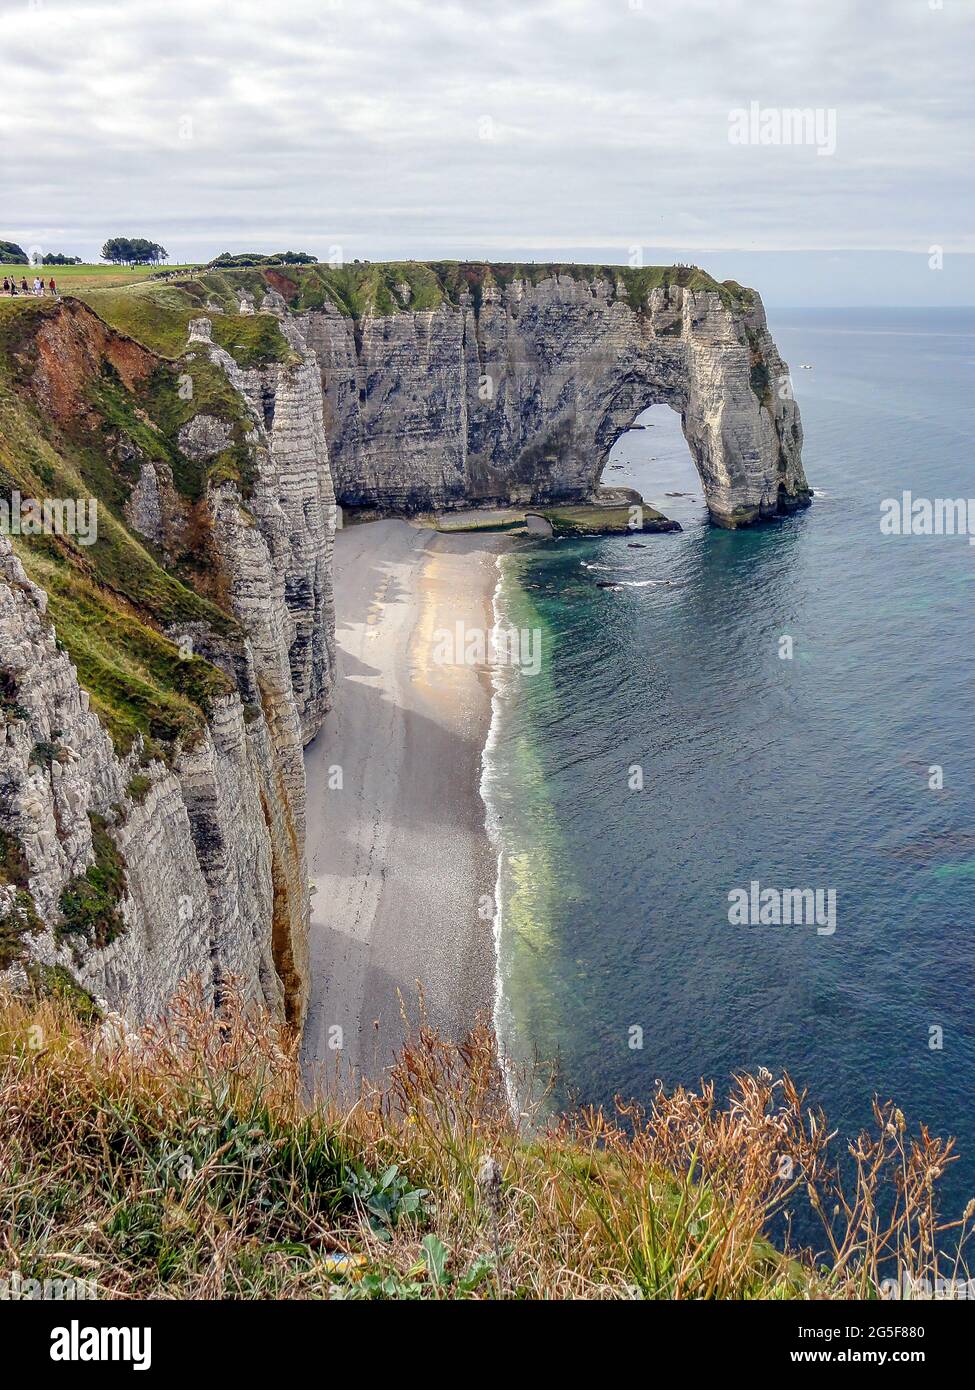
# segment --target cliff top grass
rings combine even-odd
[[[165,358],[175,361],[186,347],[191,319],[203,316],[211,318],[214,341],[230,353],[242,368],[296,361],[295,355],[284,337],[275,316],[261,313],[240,314],[240,301],[218,275],[207,283],[191,275],[177,282],[148,279],[105,288],[93,287],[77,290],[74,295],[88,305],[108,325]]]
[[[36,276],[41,276],[46,284],[53,278],[62,293],[75,293],[90,288],[107,288],[134,284],[159,278],[167,274],[189,272],[195,268],[190,264],[167,266],[164,270],[142,266],[123,266],[99,263],[95,264],[33,266],[25,263],[9,264],[3,262],[0,266],[0,279],[6,275],[13,275],[18,283],[25,278],[30,286]]]
[[[83,1280],[98,1298],[574,1299],[876,1299],[885,1276],[965,1278],[961,1257],[971,1215],[949,1225],[936,1214],[937,1178],[952,1158],[951,1145],[910,1127],[894,1106],[880,1106],[841,1177],[824,1119],[786,1077],[739,1076],[722,1104],[712,1086],[656,1093],[646,1110],[629,1105],[544,1119],[544,1108],[512,1118],[489,1028],[480,1024],[456,1046],[422,1025],[409,1037],[382,1090],[363,1085],[355,1100],[306,1102],[295,1037],[229,990],[219,1019],[184,985],[161,1023],[133,1034],[118,1017],[104,1020],[78,990],[38,976],[34,995],[0,995],[0,1204],[8,1269],[26,1279]],[[800,1204],[822,1217],[821,1253],[773,1244],[769,1231]],[[938,1255],[948,1241],[959,1254]]]
[[[613,265],[585,265],[570,263],[501,263],[442,261],[358,262],[332,267],[328,265],[256,267],[245,270],[208,270],[201,278],[208,287],[235,285],[254,294],[259,286],[270,285],[280,292],[293,309],[300,312],[330,305],[354,319],[388,315],[404,309],[433,310],[444,304],[458,306],[465,293],[479,311],[487,289],[503,290],[517,279],[534,286],[557,274],[588,282],[599,278],[614,286],[620,281],[631,309],[641,311],[651,290],[673,286],[695,291],[717,293],[727,307],[751,308],[755,294],[732,281],[720,283],[700,268],[680,266],[633,267]]]
[[[719,282],[698,266],[627,266],[545,262],[501,263],[454,261],[353,262],[336,268],[324,263],[308,266],[274,265],[243,268],[170,267],[164,272],[106,266],[52,267],[61,292],[76,295],[90,305],[105,321],[161,355],[175,358],[184,346],[190,318],[203,313],[208,302],[224,311],[214,318],[214,338],[244,366],[289,359],[290,351],[272,315],[240,315],[239,294],[251,294],[259,304],[269,286],[279,291],[295,311],[332,306],[354,319],[392,314],[403,309],[432,310],[445,303],[457,307],[466,293],[479,311],[486,289],[504,289],[517,279],[534,286],[557,274],[588,282],[597,279],[623,284],[627,301],[635,311],[643,310],[650,290],[672,286],[717,294],[727,307],[750,308],[755,293],[731,280]],[[18,274],[32,278],[32,267],[4,267]]]

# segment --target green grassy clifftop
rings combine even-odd
[[[258,293],[268,285],[280,292],[293,310],[320,309],[328,303],[351,317],[384,316],[403,309],[432,310],[443,304],[458,306],[466,294],[477,310],[489,290],[502,291],[516,279],[533,286],[557,274],[586,282],[603,279],[612,285],[621,284],[630,307],[639,312],[651,290],[670,286],[717,294],[727,306],[750,307],[754,293],[730,281],[721,283],[697,267],[671,266],[640,267],[546,263],[496,263],[449,261],[351,262],[336,268],[325,264],[302,267],[286,266],[209,270],[202,274],[202,283],[219,291],[235,289]]]

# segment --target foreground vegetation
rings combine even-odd
[[[936,1216],[936,1182],[952,1158],[951,1144],[910,1130],[893,1106],[876,1109],[876,1131],[851,1145],[847,1183],[836,1176],[826,1124],[787,1078],[739,1077],[724,1108],[709,1088],[658,1095],[646,1112],[623,1106],[612,1116],[589,1110],[540,1127],[510,1114],[489,1030],[480,1025],[458,1046],[421,1027],[409,1041],[382,1091],[363,1086],[356,1102],[305,1104],[294,1038],[232,994],[219,1022],[185,988],[165,1023],[134,1035],[116,1018],[103,1019],[62,973],[47,972],[30,995],[0,997],[0,1214],[6,1278],[91,1280],[99,1297],[564,1298],[875,1298],[884,1275],[959,1277],[961,1266],[932,1253],[947,1240],[963,1242],[967,1225],[944,1226]],[[772,1247],[767,1233],[804,1203],[822,1217],[822,1254]]]

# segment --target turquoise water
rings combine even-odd
[[[499,602],[504,620],[545,634],[540,673],[502,676],[486,787],[501,845],[500,1028],[516,1059],[557,1059],[556,1101],[611,1102],[614,1093],[646,1098],[658,1077],[670,1086],[762,1066],[794,1074],[844,1135],[868,1120],[872,1094],[890,1098],[935,1132],[957,1134],[962,1156],[943,1188],[950,1208],[975,1194],[975,748],[971,716],[975,686],[975,550],[964,537],[882,536],[879,503],[909,487],[917,497],[975,496],[970,412],[975,372],[975,311],[779,311],[770,325],[792,373],[805,427],[804,463],[817,498],[811,510],[764,528],[733,534],[710,528],[677,415],[658,406],[617,443],[605,481],[629,483],[684,524],[680,535],[652,537],[534,543],[506,558]],[[836,889],[837,931],[823,936],[812,926],[731,926],[728,892],[755,879],[764,886]],[[793,660],[779,658],[782,636],[793,638]],[[934,764],[943,768],[943,790],[928,786]],[[629,789],[635,765],[643,767],[644,790]]]

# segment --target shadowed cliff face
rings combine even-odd
[[[515,277],[502,286],[484,286],[477,297],[465,292],[430,309],[402,309],[355,318],[329,302],[302,314],[305,335],[321,366],[330,455],[338,500],[345,505],[407,512],[483,503],[533,503],[593,499],[612,444],[646,407],[663,402],[678,410],[713,520],[735,527],[806,505],[810,496],[801,464],[801,425],[786,368],[768,332],[760,299],[747,291],[737,295],[673,284],[651,288],[635,308],[633,291],[620,280],[555,272],[536,283]]]

